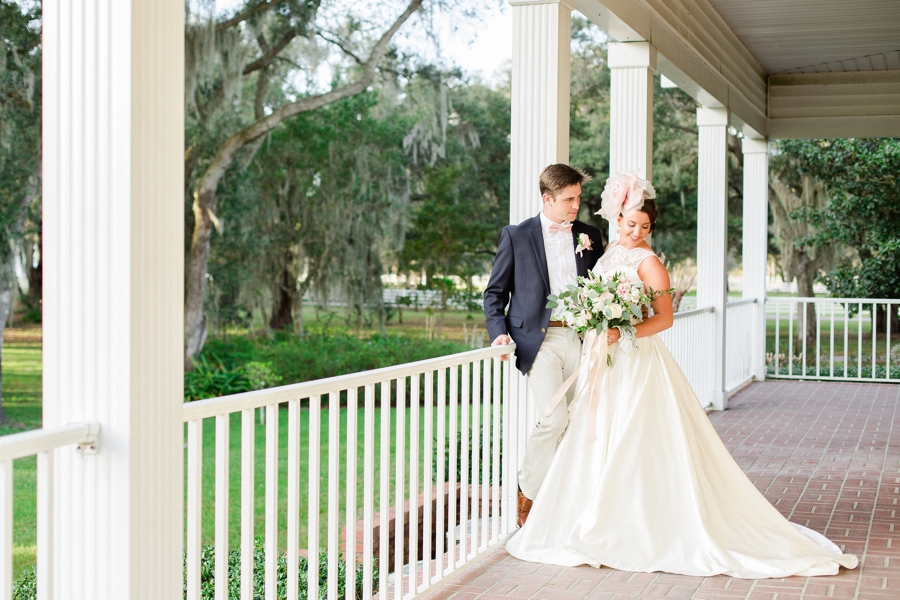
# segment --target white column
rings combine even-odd
[[[80,456],[71,448],[56,451],[53,571],[55,597],[76,600],[177,598],[182,596],[182,482],[183,178],[183,0],[121,0],[45,0],[43,6],[43,223],[44,227],[43,376],[43,416],[45,428],[72,422],[99,421],[101,429],[97,454]]]
[[[569,163],[570,56],[572,0],[552,0],[536,3],[530,0],[511,0],[513,22],[512,76],[511,83],[511,162],[510,223],[516,224],[537,214],[542,207],[538,176],[544,168],[554,163]],[[519,411],[521,432],[532,428],[535,416],[533,406],[526,406],[525,378],[513,367],[510,372],[514,375],[510,388],[510,401],[525,409]],[[517,469],[524,451],[525,435],[519,434],[515,464]]]
[[[575,4],[566,0],[553,0],[537,3],[526,0],[511,0],[513,23],[513,40],[511,94],[511,177],[510,222],[515,224],[538,213],[542,207],[538,181],[541,170],[554,163],[568,163],[569,153],[570,64],[571,14]]]
[[[756,380],[763,381],[766,377],[765,354],[765,337],[766,329],[765,312],[768,220],[768,166],[767,139],[754,139],[745,137],[742,141],[743,159],[743,251],[742,260],[743,282],[743,298],[756,298],[756,317],[751,372]]]
[[[653,75],[657,67],[657,48],[648,42],[609,43],[608,64],[611,71],[610,96],[610,176],[636,170],[641,178],[652,179]],[[610,224],[609,230],[610,240],[614,239],[614,224]]]
[[[699,132],[698,157],[698,231],[697,254],[697,308],[712,306],[714,310],[715,326],[710,340],[711,374],[711,390],[699,391],[701,404],[719,410],[727,409],[727,394],[725,390],[725,316],[727,269],[727,130],[729,123],[729,111],[724,108],[697,108],[697,121]]]

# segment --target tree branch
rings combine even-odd
[[[378,63],[387,50],[391,39],[399,29],[421,5],[424,0],[412,0],[405,10],[382,36],[375,45],[363,66],[363,73],[356,81],[333,89],[328,92],[316,96],[306,97],[280,107],[267,116],[237,131],[224,142],[210,164],[203,178],[201,186],[210,191],[214,190],[225,171],[240,148],[272,130],[286,119],[304,112],[308,112],[365,91],[374,78]]]
[[[28,110],[33,110],[33,104],[26,99],[21,93],[15,90],[5,90],[3,93],[8,96],[15,101],[24,108]]]
[[[279,58],[279,53],[297,36],[297,32],[295,28],[291,28],[285,35],[276,42],[274,46],[270,46],[260,35],[257,40],[264,52],[264,54],[244,67],[243,75],[248,75],[258,70],[268,67],[275,59]],[[195,90],[195,103],[202,120],[206,119],[208,115],[215,111],[224,99],[224,89],[220,84],[205,103],[200,103],[199,91]]]
[[[365,63],[361,58],[347,48],[342,43],[335,39],[325,36],[322,31],[317,31],[317,35],[327,42],[333,44],[346,54],[355,60],[359,65],[364,65]]]
[[[236,25],[256,15],[272,9],[278,4],[279,0],[264,0],[231,18],[216,25],[216,30],[220,32]]]
[[[267,90],[268,82],[268,71],[264,69],[259,72],[255,91],[254,106],[254,115],[257,120],[261,119],[265,117],[264,110],[264,102]]]
[[[264,40],[260,41],[260,46],[263,51],[263,55],[245,66],[243,74],[247,75],[259,69],[267,67],[294,38],[298,35],[296,28],[290,28],[285,35],[276,42],[273,46],[269,47]]]

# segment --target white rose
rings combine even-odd
[[[617,304],[611,304],[606,311],[607,316],[612,319],[619,319],[622,315],[622,309],[621,305]]]

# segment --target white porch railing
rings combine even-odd
[[[715,328],[715,319],[713,306],[676,313],[672,327],[660,333],[662,340],[680,367],[698,398],[708,398],[713,385],[713,379],[710,367],[714,359],[712,346],[710,342]]]
[[[36,586],[38,598],[49,599],[53,597],[51,588],[52,570],[53,509],[55,498],[53,487],[54,452],[59,449],[75,446],[72,450],[86,453],[95,452],[100,426],[95,424],[74,424],[52,429],[41,429],[0,437],[0,534],[0,600],[12,599],[13,579],[13,460],[33,456],[37,456],[36,501]]]
[[[344,561],[345,597],[382,598],[415,596],[502,540],[515,528],[515,465],[513,451],[522,410],[509,403],[509,363],[499,359],[514,347],[490,348],[377,370],[186,404],[183,417],[187,427],[187,502],[186,507],[187,599],[200,599],[201,573],[204,419],[214,419],[214,574],[216,598],[225,598],[228,574],[230,497],[229,490],[231,416],[240,414],[240,493],[240,598],[253,598],[255,491],[254,473],[255,409],[265,408],[265,472],[264,583],[266,599],[275,599],[278,558],[286,550],[287,599],[297,599],[303,577],[308,599],[320,598],[320,585],[328,598],[339,598],[339,561]],[[280,430],[280,406],[287,403],[287,432]],[[327,576],[320,582],[320,551],[327,561]],[[301,548],[306,548],[307,569],[301,574]],[[286,470],[286,491],[279,490],[279,475]],[[301,520],[301,502],[306,498],[306,518]],[[286,532],[278,526],[286,519]]]
[[[725,355],[725,391],[730,393],[747,383],[753,378],[753,353],[756,346],[753,342],[757,335],[757,319],[756,298],[750,298],[726,303],[726,315],[725,324],[726,332]]]
[[[854,381],[900,381],[900,348],[896,348],[900,335],[896,325],[900,300],[820,298],[766,298],[766,313],[769,326],[775,332],[767,336],[766,357],[769,377],[795,379],[820,379]]]

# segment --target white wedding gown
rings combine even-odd
[[[695,576],[726,575],[743,578],[771,578],[837,574],[839,567],[856,568],[857,557],[843,552],[821,534],[786,520],[749,481],[722,443],[677,364],[657,335],[638,339],[630,355],[624,355],[617,344],[610,348],[612,364],[595,384],[595,404],[592,412],[583,375],[576,383],[576,395],[570,407],[570,422],[524,527],[505,545],[510,554],[523,560],[566,566],[590,565],[642,572],[660,571]],[[594,269],[601,274],[619,272],[637,281],[637,266],[653,252],[612,245]]]

